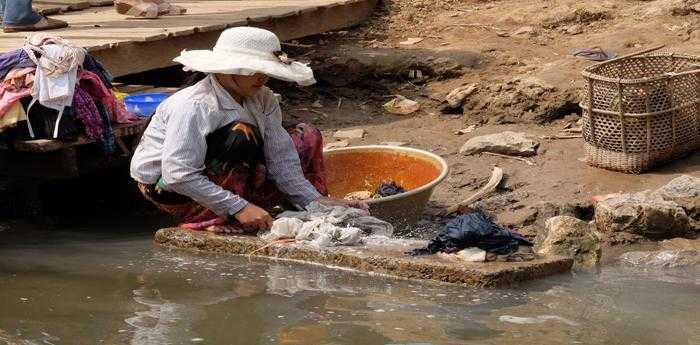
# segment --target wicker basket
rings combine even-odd
[[[641,173],[661,163],[675,159],[700,148],[700,58],[688,55],[654,52],[658,47],[646,51],[628,55],[588,67],[583,72],[586,83],[580,105],[583,110],[583,131],[586,159],[590,165],[630,173]]]

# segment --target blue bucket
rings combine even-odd
[[[142,93],[130,95],[124,98],[124,102],[127,110],[141,117],[149,117],[154,114],[158,105],[171,95],[170,93],[162,92],[153,92],[151,93]]]

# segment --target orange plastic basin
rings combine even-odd
[[[329,150],[324,153],[327,184],[332,197],[342,198],[349,193],[359,191],[367,191],[374,192],[383,181],[390,180],[405,188],[407,192],[392,196],[368,200],[371,213],[375,216],[390,222],[398,228],[413,225],[419,218],[436,185],[440,183],[446,176],[448,172],[448,166],[444,159],[426,151],[410,148],[391,146],[359,146],[353,147]]]

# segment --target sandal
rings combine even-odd
[[[39,21],[31,25],[11,25],[3,24],[3,32],[6,33],[20,32],[31,31],[37,31],[57,29],[64,28],[69,26],[67,22],[42,16]]]
[[[159,14],[159,9],[157,4],[149,2],[139,1],[141,0],[133,1],[122,1],[118,0],[113,2],[117,13],[134,17],[134,18],[153,19],[157,18]]]
[[[574,56],[585,59],[595,61],[604,61],[612,59],[618,55],[614,52],[610,51],[604,51],[601,47],[597,46],[592,48],[582,49],[576,49],[573,54]]]

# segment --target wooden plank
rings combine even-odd
[[[69,9],[70,10],[77,10],[86,9],[92,6],[88,0],[36,0],[32,3],[44,5],[51,5]]]
[[[92,7],[111,6],[115,3],[114,2],[113,0],[89,0],[90,6]]]
[[[372,12],[377,0],[262,0],[216,1],[190,0],[177,3],[189,10],[185,16],[166,16],[153,20],[131,20],[108,7],[94,7],[87,10],[65,13],[54,18],[69,21],[70,27],[51,31],[52,35],[64,37],[74,44],[84,47],[104,63],[113,75],[120,76],[173,65],[172,59],[184,49],[210,49],[221,31],[228,27],[252,25],[269,29],[277,33],[282,40],[293,39],[358,24]],[[24,43],[26,32],[0,35],[0,53],[20,48]],[[89,0],[45,0],[57,3],[77,3]]]
[[[21,141],[17,141],[13,142],[13,146],[17,151],[29,153],[44,153],[62,150],[95,142],[94,140],[81,136],[76,141],[65,141],[45,139],[41,139]],[[114,135],[117,137],[121,137],[139,134],[144,130],[148,124],[148,120],[144,119],[132,124],[114,124],[113,129]]]

